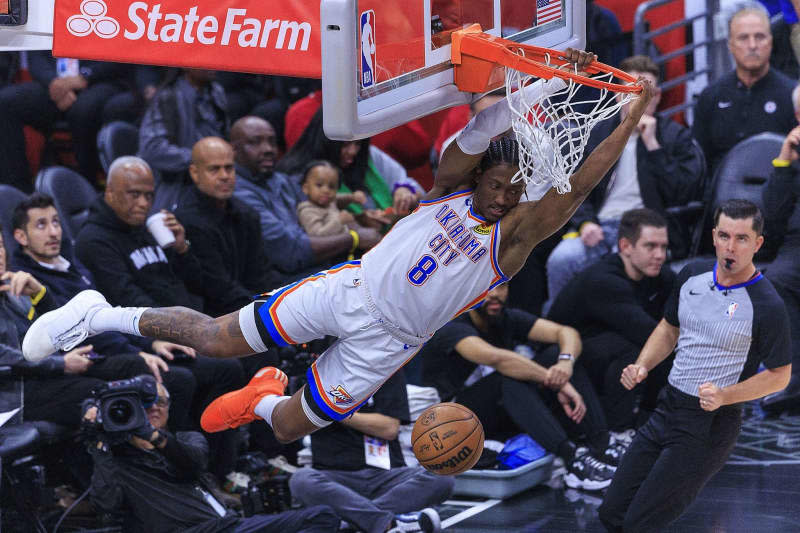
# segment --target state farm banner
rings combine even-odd
[[[222,0],[201,2],[197,0],[55,0],[53,55],[59,57],[199,68],[319,78],[321,74],[320,55],[320,25],[319,0]]]

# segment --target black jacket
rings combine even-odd
[[[649,152],[640,137],[637,143],[637,179],[644,206],[659,212],[663,215],[668,207],[684,205],[701,197],[704,171],[702,158],[693,146],[691,131],[669,119],[657,119],[656,136],[661,148]],[[610,179],[617,167],[617,162],[592,191],[570,220],[576,230],[585,222],[590,221],[597,222],[597,214],[605,202]],[[618,115],[598,124],[592,131],[584,153],[584,159],[618,126],[620,119]],[[682,232],[670,226],[670,243],[672,248],[682,248],[685,244],[676,241]]]
[[[212,316],[219,316],[235,311],[251,302],[254,295],[276,288],[277,275],[267,258],[263,245],[258,213],[233,196],[224,209],[219,208],[215,201],[193,187],[185,199],[185,203],[177,209],[176,216],[185,227],[187,238],[192,242],[192,248],[202,264],[203,275],[202,292],[206,313]]]
[[[87,267],[92,274],[98,289],[113,305],[147,307],[180,306],[199,308],[197,300],[190,295],[189,290],[198,291],[202,288],[202,272],[199,262],[192,249],[181,255],[170,249],[162,250],[145,226],[133,227],[123,223],[100,196],[91,206],[88,221],[79,233],[76,244],[76,254],[80,262]]]
[[[30,273],[39,281],[47,287],[54,300],[56,306],[62,306],[81,291],[89,289],[96,289],[91,275],[87,269],[72,257],[68,257],[70,268],[65,272],[45,267],[23,252],[21,248],[17,247],[12,256],[12,264],[15,269]],[[114,332],[105,332],[84,341],[79,346],[92,345],[95,352],[109,356],[125,353],[135,353],[152,350],[152,339],[146,339],[141,337],[129,336]]]
[[[21,406],[23,394],[22,383],[17,377],[44,377],[63,376],[65,367],[62,355],[52,355],[35,364],[25,360],[20,348],[22,339],[30,324],[38,315],[57,307],[49,290],[33,310],[30,301],[27,297],[16,298],[0,292],[0,366],[10,366],[10,374],[0,379],[0,411],[5,412]]]
[[[768,181],[763,190],[765,246],[765,255],[774,256],[781,247],[797,249],[800,245],[800,208],[798,208],[797,200],[800,195],[800,172],[794,165],[789,167],[774,168]]]
[[[91,498],[95,505],[104,511],[114,514],[125,514],[125,531],[154,533],[173,532],[213,533],[233,530],[240,518],[235,513],[229,512],[221,518],[203,497],[200,484],[196,480],[196,475],[206,468],[208,457],[208,444],[199,432],[179,432],[174,436],[167,432],[167,443],[162,450],[145,451],[126,443],[113,447],[108,451],[99,450],[96,446],[88,446],[94,461],[94,469],[91,485]]]
[[[660,274],[654,278],[644,278],[637,282],[630,279],[625,271],[623,262],[618,254],[609,254],[573,278],[559,294],[548,312],[548,319],[576,328],[584,339],[609,331],[617,333],[637,346],[643,346],[663,315],[664,307],[675,281],[675,274],[666,266],[662,267]]]

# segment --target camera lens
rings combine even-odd
[[[107,410],[107,415],[111,422],[121,426],[125,425],[130,421],[134,414],[133,407],[129,401],[121,400],[115,400],[110,403]]]

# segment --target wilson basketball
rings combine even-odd
[[[454,475],[471,469],[481,456],[484,442],[483,426],[473,412],[460,404],[447,402],[433,405],[424,411],[416,421],[412,433],[412,449],[420,464],[433,473],[441,475]]]

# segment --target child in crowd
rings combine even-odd
[[[316,160],[311,162],[305,167],[301,180],[302,191],[309,199],[297,205],[297,213],[300,224],[309,236],[328,236],[348,232],[351,226],[357,226],[353,215],[346,211],[340,211],[338,204],[358,203],[363,205],[366,201],[365,194],[361,191],[357,191],[351,194],[337,194],[342,171],[327,160]]]

